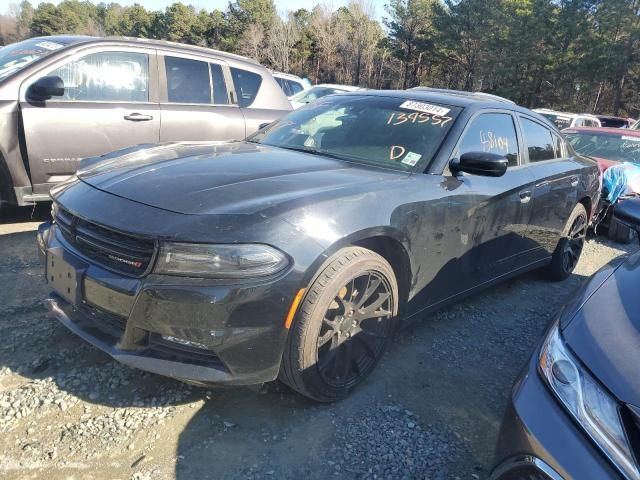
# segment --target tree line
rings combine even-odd
[[[249,56],[274,69],[307,77],[313,82],[347,83],[372,88],[408,88],[417,85],[488,92],[506,97],[528,107],[548,107],[571,111],[640,116],[639,85],[640,0],[386,0],[382,22],[377,21],[374,7],[382,7],[371,0],[353,0],[346,6],[334,10],[320,3],[311,10],[301,9],[279,14],[273,0],[232,0],[224,11],[199,9],[176,2],[162,11],[149,11],[140,5],[124,6],[117,3],[94,4],[88,1],[65,0],[58,4],[42,3],[36,6],[27,1],[11,6],[7,14],[0,16],[0,46],[29,37],[61,33],[156,38],[210,47]]]

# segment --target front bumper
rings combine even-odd
[[[543,382],[537,370],[538,349],[516,383],[501,428],[496,448],[496,465],[490,478],[494,480],[518,480],[621,479],[620,475],[571,419]]]
[[[77,335],[126,365],[192,383],[207,384],[252,385],[274,380],[278,374],[287,333],[284,322],[294,288],[287,272],[258,282],[246,281],[235,283],[200,279],[151,275],[141,278],[130,278],[105,269],[88,260],[64,239],[55,225],[45,224],[38,231],[38,243],[43,254],[64,261],[76,275],[77,292],[72,295],[61,292],[52,293],[46,301],[51,314]]]

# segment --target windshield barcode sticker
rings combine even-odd
[[[426,103],[419,102],[415,101],[406,101],[400,105],[400,108],[410,109],[411,110],[418,111],[435,115],[443,116],[450,112],[450,109]]]

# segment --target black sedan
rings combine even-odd
[[[530,479],[640,479],[640,326],[638,289],[640,285],[640,253],[636,253],[620,264],[606,266],[592,277],[574,299],[568,303],[551,325],[516,383],[501,429],[496,450],[497,465],[491,478],[495,480]],[[616,206],[614,215],[623,223],[640,230],[640,200],[629,200]]]
[[[257,384],[279,378],[306,396],[322,402],[343,398],[372,371],[401,319],[421,315],[487,286],[532,269],[544,268],[553,280],[569,277],[580,255],[593,205],[597,205],[599,185],[597,164],[576,155],[551,123],[533,112],[494,97],[461,92],[417,91],[365,92],[326,97],[287,116],[238,144],[168,144],[134,148],[84,162],[76,178],[52,191],[54,223],[40,228],[39,241],[47,257],[46,277],[53,291],[47,306],[68,328],[124,364],[198,384]]]

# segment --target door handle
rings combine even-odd
[[[148,121],[153,120],[153,116],[149,115],[146,115],[135,112],[124,116],[125,120],[138,122],[141,121]]]
[[[520,194],[519,195],[521,203],[526,204],[530,201],[532,196],[532,192],[530,191],[522,191],[518,193]]]

